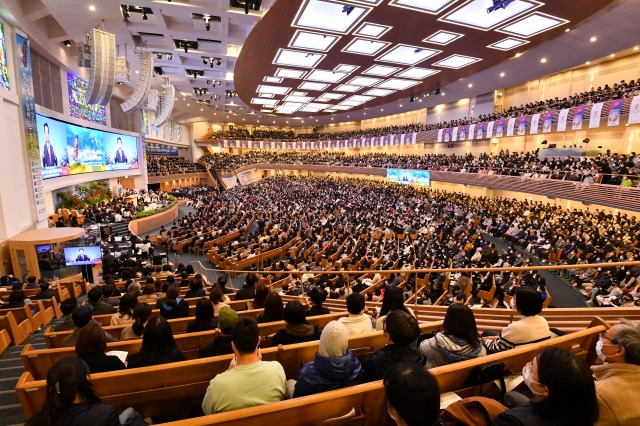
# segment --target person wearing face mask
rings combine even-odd
[[[524,405],[513,408],[502,413],[495,419],[493,426],[571,426],[575,425],[588,426],[594,425],[598,419],[599,411],[594,383],[589,368],[582,359],[562,349],[554,347],[546,347],[534,359],[523,368],[522,375],[525,383],[534,396],[529,402]]]
[[[637,381],[640,376],[640,324],[622,318],[620,323],[614,325],[601,334],[601,337],[596,346],[597,355],[604,363],[600,365],[595,365],[591,367],[595,382],[596,391],[600,412],[600,417],[596,425],[608,426],[610,425],[627,426],[640,424],[640,405],[638,401],[640,397],[640,387]]]

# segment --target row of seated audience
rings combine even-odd
[[[147,169],[149,176],[157,176],[192,173],[196,173],[204,171],[204,167],[200,164],[191,162],[187,158],[176,156],[147,156]]]
[[[368,330],[357,330],[347,318],[364,317],[371,329],[374,320],[364,313],[364,296],[353,292],[347,299],[349,317],[328,323],[320,334],[316,329],[312,338],[293,334],[296,339],[271,344],[286,344],[319,339],[319,349],[314,361],[301,368],[297,381],[287,380],[283,369],[277,361],[261,361],[259,330],[255,321],[248,317],[239,317],[228,307],[220,308],[217,326],[224,332],[212,342],[224,338],[225,353],[235,353],[228,370],[213,378],[203,398],[202,410],[205,415],[279,401],[287,397],[298,397],[382,379],[387,387],[391,416],[399,425],[452,424],[439,422],[439,388],[427,369],[551,338],[553,334],[541,314],[543,298],[533,290],[524,288],[515,292],[515,308],[524,318],[512,323],[495,336],[479,336],[473,313],[467,306],[456,304],[450,306],[444,318],[443,331],[433,335],[421,335],[415,316],[402,305],[387,312],[381,326],[388,344],[373,352],[363,365],[347,347],[348,337]],[[589,367],[579,358],[558,348],[544,349],[522,372],[523,380],[534,397],[524,405],[511,408],[501,407],[493,420],[496,425],[580,424],[589,425],[634,424],[640,417],[635,400],[639,395],[633,378],[640,370],[640,325],[624,320],[602,334],[596,350],[603,364]],[[59,369],[71,362],[85,374],[126,368],[119,359],[106,354],[106,335],[97,322],[91,320],[92,308],[87,304],[74,309],[71,316],[77,330],[76,353],[85,363],[74,361],[57,361],[47,375],[48,387],[73,386],[59,376]],[[176,345],[165,317],[157,316],[148,320],[142,333],[141,352],[129,356],[127,368],[169,363],[184,359]],[[291,299],[284,308],[285,332],[298,331],[307,323],[300,302]],[[243,288],[238,291],[236,298],[258,294],[256,274],[248,274]],[[398,380],[424,392],[414,395],[404,394],[404,403],[391,391]],[[39,416],[74,416],[79,407],[55,413],[47,412],[47,403]],[[212,310],[212,300],[204,297],[197,303]],[[136,413],[127,410],[123,416],[136,419]],[[49,392],[49,398],[56,398],[60,391]],[[100,407],[84,407],[85,410],[96,410]],[[214,289],[219,293],[222,287],[215,285]],[[37,416],[32,421],[44,421]],[[410,373],[414,378],[403,377]]]
[[[476,118],[465,118],[425,125],[420,123],[397,126],[390,126],[342,132],[318,132],[303,134],[297,134],[293,131],[275,130],[255,130],[252,135],[248,130],[235,128],[227,131],[217,131],[210,137],[213,139],[244,140],[313,141],[318,140],[337,140],[355,138],[362,138],[440,129],[477,123],[522,116],[602,102],[619,99],[631,98],[640,92],[640,81],[632,80],[628,82],[623,80],[610,86],[606,83],[604,87],[592,88],[588,91],[580,92],[561,99],[557,97],[543,101],[532,102],[510,107],[502,112],[482,115]]]
[[[201,159],[210,165],[213,169],[224,172],[229,172],[246,165],[260,163],[304,164],[411,169],[497,175],[519,176],[540,179],[566,180],[579,182],[594,183],[597,178],[601,183],[622,186],[633,186],[632,178],[637,178],[640,168],[640,157],[634,152],[627,154],[612,153],[610,149],[593,157],[548,157],[543,155],[545,151],[525,152],[511,152],[507,150],[502,150],[496,154],[467,155],[447,154],[403,155],[378,153],[370,153],[354,155],[346,155],[342,152],[317,151],[311,152],[285,152],[251,151],[242,155],[234,155],[225,153],[205,154]]]

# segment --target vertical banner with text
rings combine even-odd
[[[21,35],[16,33],[17,50],[18,54],[17,61],[20,85],[19,90],[23,113],[23,122],[27,152],[29,159],[29,168],[32,181],[37,221],[39,222],[46,219],[46,210],[42,180],[42,169],[36,124],[34,91],[33,84],[31,64],[29,40]]]

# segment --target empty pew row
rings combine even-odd
[[[119,410],[132,406],[144,416],[172,414],[182,408],[199,406],[209,382],[217,373],[225,371],[233,355],[224,356],[116,372],[94,374],[91,378],[95,391],[104,402],[112,404]],[[237,425],[244,426],[255,426],[277,422],[280,426],[307,425],[318,425],[322,419],[339,417],[354,409],[362,421],[350,424],[385,425],[388,419],[383,385],[380,381],[352,387],[230,412],[198,417],[167,424],[173,426]],[[608,324],[597,320],[589,328],[539,343],[521,347],[500,353],[437,368],[431,370],[438,380],[441,392],[457,391],[472,386],[473,373],[478,366],[494,361],[504,362],[506,374],[519,373],[524,365],[546,346],[557,346],[576,353],[591,363],[596,359],[595,346],[600,332],[606,330]],[[295,379],[301,365],[314,359],[318,341],[261,350],[263,360],[276,360],[282,363],[288,378]],[[35,380],[29,372],[24,372],[15,389],[28,418],[38,411],[46,398],[46,382]],[[380,331],[366,335],[349,338],[349,347],[356,351],[360,348],[374,349],[384,346],[386,340]],[[423,332],[438,331],[442,322],[420,324]]]
[[[199,407],[210,380],[217,374],[226,370],[234,354],[216,357],[189,360],[175,363],[113,372],[92,374],[91,378],[94,390],[103,401],[113,404],[115,408],[133,406],[144,416],[153,416],[169,414],[178,407]],[[318,341],[261,349],[262,359],[266,361],[280,361],[288,378],[297,378],[300,367],[314,359],[318,348]],[[46,397],[46,388],[45,381],[33,376],[29,369],[22,376],[16,387],[16,391],[28,418],[40,409]],[[364,348],[368,352],[384,346],[387,341],[382,332],[375,332],[349,338],[349,348],[359,352]],[[426,333],[442,329],[442,321],[421,325],[421,330]]]
[[[69,347],[35,350],[32,345],[26,344],[21,353],[22,362],[26,370],[30,372],[35,379],[44,379],[48,370],[54,362],[61,358],[75,355],[75,348]],[[201,349],[219,335],[219,329],[206,331],[180,334],[174,336],[177,347],[181,350],[186,359],[194,359],[199,357]],[[142,339],[107,343],[107,350],[125,351],[129,353],[135,353],[139,351],[142,343]],[[316,316],[309,318],[309,322],[321,329],[330,321],[336,320],[345,315],[341,313]],[[261,336],[269,336],[285,326],[285,321],[276,321],[258,325]],[[269,345],[269,339],[265,337],[263,341],[263,347]]]

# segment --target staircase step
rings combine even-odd
[[[11,391],[15,391],[15,387],[19,378],[19,376],[13,376],[15,377],[10,377],[2,379],[0,379],[0,391],[5,391],[9,390]]]
[[[2,424],[9,425],[23,425],[26,420],[21,404],[11,404],[10,405],[0,406],[0,417],[2,420]]]

